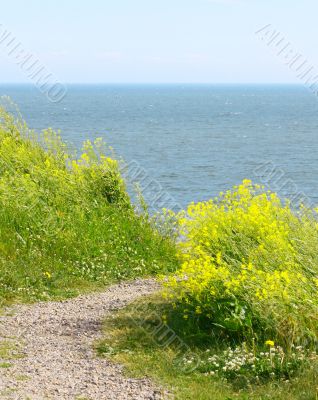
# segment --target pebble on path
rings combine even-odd
[[[102,293],[83,295],[73,299],[59,302],[41,302],[34,305],[20,305],[10,312],[10,316],[0,316],[0,341],[9,340],[22,344],[23,357],[10,360],[11,368],[0,368],[0,400],[122,400],[127,399],[146,400],[153,400],[162,399],[162,393],[147,379],[129,379],[123,375],[122,367],[95,355],[93,348],[93,343],[100,338],[103,318],[113,311],[122,308],[130,302],[143,295],[149,294],[158,289],[157,283],[151,279],[119,284],[112,286]]]

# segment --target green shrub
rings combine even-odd
[[[194,318],[208,326],[218,327],[233,336],[249,341],[256,339],[262,342],[271,338],[289,348],[293,343],[316,342],[318,333],[318,261],[317,257],[318,241],[318,226],[316,218],[316,211],[305,209],[293,212],[288,202],[283,205],[277,195],[263,190],[246,179],[243,184],[211,201],[189,206],[187,212],[179,214],[180,231],[184,238],[179,244],[179,253],[182,263],[181,269],[165,281],[166,297],[182,308],[185,319]]]

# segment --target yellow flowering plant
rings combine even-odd
[[[159,231],[150,220],[136,212],[135,206],[130,200],[120,170],[120,166],[109,147],[100,139],[84,142],[82,150],[77,152],[67,146],[63,141],[59,133],[50,129],[40,132],[32,131],[19,116],[10,114],[0,106],[0,305],[14,299],[36,300],[73,295],[85,287],[95,287],[121,279],[150,274],[160,271],[170,271],[175,269],[176,262],[174,241]]]
[[[289,202],[283,203],[276,194],[269,191],[258,185],[253,185],[250,180],[244,180],[242,184],[210,201],[190,204],[186,211],[177,215],[181,238],[177,248],[181,266],[177,273],[164,279],[164,296],[181,307],[187,319],[190,315],[207,319],[211,324],[227,331],[250,336],[265,336],[269,333],[288,343],[304,338],[315,339],[318,331],[317,315],[318,315],[317,287],[318,265],[316,252],[318,247],[318,228],[315,211],[303,208],[294,212]]]

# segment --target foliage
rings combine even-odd
[[[89,141],[84,143],[82,152],[79,157],[71,153],[59,135],[50,129],[38,134],[30,130],[23,121],[8,114],[4,109],[0,109],[0,303],[12,299],[34,300],[39,298],[44,299],[50,296],[67,296],[75,294],[81,289],[99,286],[115,280],[156,273],[160,270],[172,271],[176,263],[174,242],[155,228],[149,219],[136,213],[126,192],[117,161],[107,155],[107,149],[100,138],[93,143]]]
[[[184,319],[193,318],[218,327],[229,333],[248,341],[255,339],[262,342],[268,339],[275,339],[286,347],[294,343],[315,342],[318,332],[318,299],[317,295],[318,283],[318,264],[317,260],[318,238],[318,227],[315,211],[303,208],[294,213],[288,201],[284,205],[276,195],[246,180],[241,185],[213,200],[196,204],[190,204],[187,211],[178,215],[180,231],[184,239],[179,244],[179,256],[183,265],[177,273],[165,279],[165,297],[183,308]]]
[[[278,380],[285,381],[295,377],[302,370],[309,370],[315,368],[318,364],[318,354],[314,351],[309,351],[300,346],[292,346],[293,350],[290,354],[285,352],[281,346],[272,346],[262,351],[257,348],[250,348],[244,343],[234,348],[229,347],[222,352],[213,352],[208,348],[205,353],[202,353],[200,363],[198,370],[208,376],[217,376],[236,383],[241,382],[246,386],[252,383],[257,384],[263,383],[272,380]],[[186,358],[183,363],[190,363],[193,361]]]
[[[308,352],[302,347],[293,347],[290,353],[286,353],[280,346],[262,343],[259,347],[250,347],[245,343],[235,345],[225,336],[223,331],[207,330],[199,330],[194,321],[183,319],[178,309],[172,308],[158,295],[138,301],[119,311],[113,316],[106,319],[104,327],[104,339],[96,346],[99,354],[126,365],[129,376],[144,377],[151,377],[158,385],[163,386],[177,399],[224,400],[262,400],[269,399],[282,400],[288,398],[292,400],[315,400],[317,395],[317,373],[318,361],[316,353]],[[160,322],[160,314],[164,316]],[[189,349],[184,352],[179,350]]]

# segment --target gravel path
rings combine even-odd
[[[101,358],[97,358],[92,347],[93,342],[101,337],[101,330],[102,320],[107,314],[124,306],[140,296],[148,294],[159,288],[153,280],[139,280],[128,283],[124,283],[112,286],[106,292],[82,296],[62,302],[43,302],[30,306],[23,305],[7,311],[6,315],[0,317],[0,344],[3,340],[21,344],[23,357],[8,361],[12,366],[8,368],[0,368],[0,396],[1,400],[17,399],[22,400],[70,399],[83,400],[161,399],[162,395],[152,384],[148,379],[128,379],[122,373],[122,367]]]

